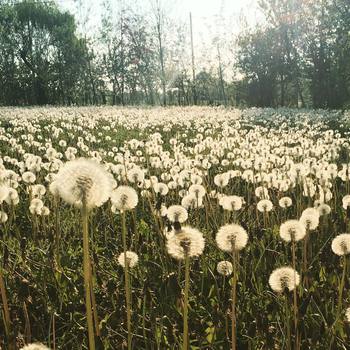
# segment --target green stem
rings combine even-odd
[[[235,250],[233,250],[232,255],[233,266],[232,287],[232,304],[231,317],[232,327],[231,332],[232,336],[231,338],[232,346],[232,350],[236,350],[236,296],[237,276],[237,268],[236,264],[237,258],[237,254]]]
[[[182,350],[188,350],[188,343],[189,339],[188,338],[188,305],[189,285],[189,257],[187,253],[185,253],[185,280],[184,301],[183,322],[183,345]]]
[[[82,201],[82,215],[83,237],[83,254],[84,276],[85,297],[86,301],[86,310],[88,327],[89,349],[91,350],[95,350],[95,342],[94,335],[93,320],[91,298],[91,276],[90,278],[91,272],[90,265],[89,246],[88,223],[88,214],[85,195]]]
[[[123,247],[124,255],[125,275],[124,273],[125,281],[125,294],[126,298],[127,316],[127,320],[128,342],[128,350],[132,350],[132,343],[131,322],[131,300],[130,295],[131,297],[130,285],[129,268],[129,264],[127,259],[127,255],[126,230],[126,220],[125,213],[124,210],[121,214],[122,222],[122,233]]]

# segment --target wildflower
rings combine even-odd
[[[314,230],[318,227],[319,223],[319,212],[314,208],[308,208],[303,211],[301,216],[300,218],[300,222],[309,230]]]
[[[127,176],[128,180],[133,183],[138,183],[143,181],[144,179],[144,171],[143,171],[137,167],[135,167],[128,171]]]
[[[350,322],[350,307],[348,307],[345,312],[346,321],[349,322]]]
[[[293,268],[289,267],[280,267],[282,268],[275,269],[271,274],[269,278],[269,284],[272,289],[276,292],[280,293],[283,292],[286,288],[290,291],[294,290],[299,284],[300,282],[300,277],[298,273]]]
[[[167,195],[169,191],[169,189],[167,185],[163,183],[160,182],[156,183],[153,187],[153,188],[156,194],[157,193],[158,193],[163,196]]]
[[[22,174],[22,178],[24,182],[29,183],[34,183],[36,179],[36,177],[32,172],[28,171]]]
[[[241,197],[233,195],[234,196],[223,196],[220,200],[219,202],[223,209],[230,211],[237,211],[241,209],[242,207],[243,202]]]
[[[218,174],[214,177],[214,181],[215,185],[221,188],[226,187],[228,185],[230,177],[229,176],[227,173],[222,173],[224,174]]]
[[[196,198],[200,198],[204,196],[206,192],[205,188],[200,184],[194,184],[190,186],[188,190],[189,194],[194,194]]]
[[[168,219],[172,222],[177,222],[182,223],[186,221],[188,217],[188,213],[186,209],[182,206],[178,205],[173,205],[169,207],[168,206],[167,215]]]
[[[257,203],[257,207],[258,211],[263,212],[268,212],[272,210],[273,209],[273,205],[271,201],[267,199],[262,199]]]
[[[335,254],[340,256],[349,254],[350,252],[350,234],[346,233],[336,236],[332,241],[331,248],[332,250]]]
[[[329,205],[322,203],[324,204],[320,204],[317,208],[317,210],[320,216],[328,215],[331,211],[331,207]]]
[[[113,190],[113,191],[111,195],[111,201],[114,207],[120,211],[124,211],[134,209],[137,205],[138,201],[138,197],[137,193],[132,187],[126,186],[120,186]]]
[[[306,234],[306,230],[304,226],[297,220],[289,220],[285,222],[280,226],[280,237],[284,240],[288,242],[293,240],[294,241],[298,241],[304,238]]]
[[[44,345],[40,343],[33,343],[26,345],[19,350],[50,350],[49,348]]]
[[[227,261],[220,261],[217,265],[217,269],[218,273],[222,275],[227,276],[231,275],[233,271],[233,266],[231,262]]]
[[[203,252],[205,244],[205,241],[202,233],[196,229],[185,225],[182,229],[174,234],[169,235],[166,246],[169,254],[176,259],[181,260],[185,258],[185,253],[189,257],[193,257],[201,255]]]
[[[130,251],[126,251],[126,261],[129,267],[132,268],[136,266],[138,262],[139,259],[138,256],[135,252]],[[121,253],[118,258],[118,263],[123,267],[125,267],[125,254],[123,253]]]
[[[224,251],[231,252],[234,250],[238,251],[244,248],[248,241],[248,235],[246,231],[242,226],[235,224],[229,224],[222,226],[219,230],[216,235],[216,241],[219,248]]]
[[[105,171],[103,167],[94,161],[81,158],[77,160],[69,161],[60,169],[55,178],[54,184],[54,189],[63,200],[70,204],[80,207],[84,197],[88,208],[100,206],[109,199],[111,192],[111,175]]]
[[[292,204],[292,199],[289,197],[282,197],[279,201],[279,206],[282,208],[286,208],[291,206]]]

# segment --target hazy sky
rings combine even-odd
[[[217,26],[218,22],[218,15],[223,16],[226,21],[230,21],[232,32],[239,31],[239,18],[243,13],[247,19],[249,24],[252,25],[261,19],[261,15],[258,10],[256,5],[258,0],[159,0],[167,10],[168,14],[173,18],[187,19],[190,11],[192,12],[194,31],[194,35],[197,36],[201,33],[205,33],[213,27]],[[103,0],[55,0],[61,7],[72,12],[77,11],[79,1],[83,3],[84,7],[89,9],[89,27],[92,28],[98,26],[101,13],[101,7]],[[131,1],[125,0],[126,3],[131,3],[135,6],[143,10],[150,8],[150,4],[153,0],[135,0]],[[117,4],[117,0],[111,0],[111,3],[115,2]]]
[[[241,18],[244,16],[249,25],[253,26],[257,23],[263,20],[257,5],[258,0],[159,0],[163,7],[166,11],[166,15],[171,19],[186,24],[189,31],[189,12],[192,12],[194,39],[197,65],[201,68],[210,67],[212,62],[217,61],[217,49],[214,38],[220,37],[220,52],[223,65],[228,67],[232,65],[232,50],[234,50],[232,43],[236,34],[241,30]],[[60,7],[77,15],[77,20],[79,23],[79,11],[82,18],[88,18],[88,22],[84,31],[88,35],[98,31],[101,18],[103,0],[55,0]],[[135,12],[148,13],[154,0],[109,0],[111,4],[115,4],[116,10],[121,1],[132,6]],[[226,76],[232,74],[231,69],[223,71]],[[79,3],[83,6],[79,9]],[[187,43],[188,48],[190,48],[189,43]]]

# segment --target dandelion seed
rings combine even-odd
[[[233,271],[233,266],[231,262],[227,261],[220,261],[217,265],[217,269],[218,273],[222,275],[227,276],[231,275]]]
[[[282,197],[279,201],[279,206],[282,208],[286,208],[291,206],[292,204],[292,199],[289,197]]]
[[[350,323],[350,307],[348,307],[345,312],[345,317],[347,322]]]
[[[132,268],[136,266],[138,262],[139,259],[137,254],[134,252],[130,251],[126,251],[126,260],[129,267]],[[123,253],[121,253],[118,258],[118,263],[123,267],[125,267],[125,254]]]
[[[280,293],[284,291],[286,288],[290,291],[294,290],[299,284],[300,282],[300,276],[297,271],[290,267],[282,267],[277,269],[272,272],[269,278],[269,284],[272,289],[276,292]]]
[[[96,207],[100,206],[108,200],[111,194],[111,175],[105,171],[101,165],[92,160],[82,159],[69,161],[60,169],[55,178],[54,187],[49,189],[56,191],[61,198],[68,203],[80,207],[82,204],[83,197],[85,197],[87,208]]]
[[[232,195],[234,196],[225,196],[221,197],[219,203],[223,208],[224,210],[233,211],[237,211],[241,209],[243,204],[242,198],[238,196]]]
[[[50,350],[50,349],[41,343],[32,343],[27,345],[26,345],[19,350]]]
[[[178,205],[173,205],[169,207],[168,206],[167,214],[168,220],[174,223],[177,222],[182,223],[186,221],[188,217],[188,213],[186,209],[182,206]]]
[[[184,260],[186,254],[190,257],[195,257],[201,255],[203,252],[205,244],[205,241],[202,233],[196,229],[188,226],[183,226],[180,231],[174,234],[170,234],[166,244],[167,250],[170,255],[176,259],[180,260]]]
[[[120,186],[116,188],[118,189],[113,190],[112,194],[111,195],[111,201],[114,207],[119,210],[122,211],[131,210],[133,209],[137,206],[138,202],[138,197],[137,193],[132,187],[126,186]]]
[[[284,240],[288,242],[292,241],[298,241],[304,238],[306,234],[306,230],[304,225],[297,220],[289,220],[285,222],[280,226],[280,237]]]
[[[222,226],[219,230],[216,235],[216,241],[219,248],[224,251],[230,252],[234,251],[238,251],[244,248],[248,241],[248,235],[246,231],[242,226],[235,224],[229,224]]]
[[[257,210],[264,213],[264,212],[268,212],[272,210],[273,209],[273,205],[271,201],[267,199],[261,199],[257,204]]]
[[[332,250],[335,254],[340,256],[349,254],[350,252],[350,234],[346,233],[336,236],[332,241],[331,248]]]

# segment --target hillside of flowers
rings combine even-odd
[[[93,349],[197,350],[350,349],[350,282],[349,278],[350,228],[350,113],[337,111],[277,109],[171,108],[133,108],[83,107],[79,108],[0,108],[0,349],[42,350],[47,349]]]

